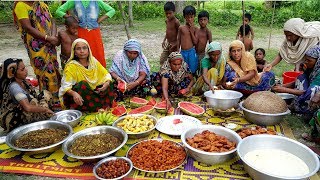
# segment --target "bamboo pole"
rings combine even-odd
[[[243,19],[242,17],[243,23],[243,33],[242,40],[244,44],[244,41],[245,37],[244,39],[245,33],[245,11],[244,4],[244,0],[242,0],[242,5]]]
[[[124,11],[122,7],[121,1],[117,1],[118,6],[120,11],[121,12],[124,26],[127,36],[128,40],[131,39],[131,36],[126,22],[125,15]]]
[[[272,30],[274,19],[275,10],[275,6],[276,2],[274,0],[273,3],[273,12],[272,16],[271,25],[269,37],[268,47],[268,51],[270,48],[271,40]]]

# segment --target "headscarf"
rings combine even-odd
[[[207,46],[205,52],[205,57],[203,58],[206,58],[210,60],[209,53],[217,50],[221,52],[218,60],[215,66],[215,67],[218,71],[218,82],[220,82],[224,76],[225,70],[226,60],[224,56],[222,51],[222,47],[220,43],[216,41],[213,41]]]
[[[8,90],[8,88],[10,84],[14,78],[18,67],[18,63],[22,61],[22,59],[17,59],[9,58],[4,61],[0,68],[0,81],[1,85],[0,90],[0,100],[2,104],[3,94],[6,93]]]
[[[308,50],[307,51],[305,55],[306,55],[313,58],[317,60],[313,69],[309,76],[309,80],[311,84],[312,82],[312,81],[316,79],[316,77],[320,75],[320,59],[319,61],[320,57],[320,45],[316,45],[312,47]]]
[[[285,39],[281,47],[280,48],[280,56],[288,63],[295,63],[297,68],[297,66],[303,61],[303,58],[307,50],[311,47],[317,44],[320,40],[320,21],[306,22],[302,19],[298,18],[290,18],[284,25],[284,31],[288,31],[298,36],[299,36],[299,38],[295,45]]]
[[[63,102],[63,95],[69,90],[73,88],[71,87],[81,81],[86,81],[92,89],[96,89],[96,86],[100,85],[106,82],[107,80],[111,80],[111,76],[105,68],[96,60],[92,54],[90,47],[87,41],[83,39],[79,38],[72,43],[71,51],[71,55],[65,66],[64,72],[63,73],[63,77],[61,82],[61,86],[59,90],[59,97],[61,102]],[[75,47],[77,43],[78,43],[81,42],[85,43],[88,47],[89,54],[88,61],[89,59],[89,64],[88,68],[85,67],[76,60],[74,60],[75,56]]]
[[[182,80],[183,82],[184,77],[185,77],[191,72],[188,70],[188,66],[187,64],[184,60],[182,55],[178,52],[172,52],[168,57],[167,59],[161,67],[160,70],[160,76],[165,76],[169,75],[170,78],[177,84],[179,84]],[[177,59],[181,59],[182,63],[182,64],[180,68],[177,72],[172,71],[170,64],[170,62]]]
[[[227,62],[231,67],[237,74],[240,77],[242,77],[246,75],[248,71],[253,70],[255,71],[255,76],[250,80],[245,82],[248,84],[253,86],[258,84],[260,80],[260,76],[258,74],[256,62],[254,56],[249,52],[245,51],[245,47],[243,43],[239,40],[235,40],[233,41],[232,41],[229,47],[229,59]],[[230,50],[233,48],[241,48],[241,52],[242,56],[241,57],[240,66],[233,60],[231,59],[231,55]]]
[[[123,50],[118,51],[114,58],[113,57],[113,62],[111,67],[108,71],[116,73],[120,78],[128,83],[133,82],[139,78],[139,72],[145,72],[147,76],[147,78],[149,78],[150,72],[150,67],[146,58],[141,49],[141,44],[135,39],[129,39],[124,45],[124,46]],[[134,51],[138,52],[138,56],[132,61],[128,58],[127,53],[127,51]]]

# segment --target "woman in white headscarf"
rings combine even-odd
[[[271,68],[278,64],[283,58],[287,63],[295,65],[295,71],[299,71],[299,67],[301,63],[305,60],[303,59],[306,52],[309,48],[319,43],[320,39],[320,21],[306,22],[302,19],[298,18],[290,18],[284,25],[284,33],[286,38],[280,48],[279,54],[275,58],[271,63],[266,66],[264,70],[267,71],[271,70]]]

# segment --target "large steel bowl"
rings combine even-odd
[[[57,121],[47,120],[46,121],[42,121],[36,122],[22,126],[19,127],[11,131],[6,137],[6,144],[10,147],[16,150],[26,152],[31,152],[35,154],[39,153],[43,153],[52,152],[59,148],[61,144],[65,141],[72,135],[73,131],[71,126],[66,123]],[[59,142],[56,143],[49,146],[38,148],[31,149],[21,148],[17,147],[14,145],[16,140],[23,135],[31,131],[45,129],[47,128],[60,129],[66,131],[69,135]]]
[[[273,114],[267,113],[263,113],[257,112],[247,109],[243,106],[243,101],[239,103],[240,108],[242,109],[246,120],[257,125],[267,126],[279,124],[284,118],[286,115],[290,114],[290,110],[288,109],[286,112]]]
[[[262,180],[294,180],[292,179],[299,180],[303,180],[315,174],[319,169],[319,160],[316,154],[309,148],[301,143],[291,139],[282,136],[264,135],[254,135],[243,139],[237,146],[237,153],[243,162],[245,169],[248,173],[253,179]],[[247,153],[259,149],[276,149],[288,152],[296,156],[306,163],[309,169],[309,173],[303,176],[293,177],[276,176],[266,172],[264,172],[258,169],[253,165],[249,164],[244,158]]]
[[[146,142],[159,141],[157,142],[170,141],[174,146],[183,148],[184,149],[185,157],[183,161],[180,162],[182,163],[177,164],[176,167],[170,168],[172,169],[161,170],[155,171],[157,170],[150,170],[142,169],[136,166],[134,161],[131,163],[133,163],[133,167],[138,170],[141,171],[149,173],[160,173],[169,172],[175,170],[181,166],[186,162],[188,157],[187,155],[186,148],[184,148],[181,144],[170,140],[160,139],[146,139],[148,140],[143,140],[131,146],[127,152],[126,157],[130,159],[132,162],[131,158],[132,159],[130,155],[129,155],[131,151],[135,148],[140,144]],[[143,153],[144,155],[146,154],[144,153]],[[144,159],[146,159],[145,157]]]
[[[276,95],[280,96],[284,101],[285,99],[285,101],[288,105],[292,103],[293,100],[296,96],[292,94],[288,93],[276,93]]]
[[[203,125],[201,126],[196,128],[192,128],[187,130],[182,133],[181,138],[183,145],[187,148],[188,152],[188,154],[196,160],[196,161],[204,163],[209,165],[220,164],[229,160],[233,158],[236,154],[236,149],[226,152],[207,152],[191,147],[186,141],[187,138],[191,138],[195,136],[197,133],[201,133],[206,130],[208,130],[222,136],[224,136],[231,141],[236,143],[238,145],[241,140],[242,140],[240,136],[234,131],[224,127],[212,125]]]
[[[56,113],[55,114],[52,118],[51,116],[51,120],[54,120],[64,122],[69,124],[70,126],[75,127],[80,121],[80,119],[82,115],[81,111],[75,110],[64,110]]]
[[[149,115],[141,114],[134,114],[130,115],[126,115],[119,118],[111,125],[115,127],[121,128],[122,127],[118,127],[117,124],[123,121],[125,118],[130,117],[138,117],[147,116],[147,117],[152,119],[154,124],[154,127],[146,131],[137,133],[127,132],[125,133],[127,133],[129,138],[133,139],[137,139],[141,138],[146,137],[152,133],[152,132],[156,127],[157,122],[157,118],[153,116]]]
[[[70,157],[77,159],[87,161],[85,160],[91,161],[95,161],[102,158],[106,157],[114,153],[119,150],[122,146],[124,146],[128,139],[127,135],[122,129],[110,126],[96,126],[98,127],[93,127],[82,130],[74,134],[66,140],[63,144],[62,149],[64,153]],[[90,135],[99,134],[103,134],[101,133],[106,133],[110,134],[119,139],[121,143],[119,146],[112,150],[108,152],[99,155],[91,156],[80,156],[73,154],[69,151],[69,149],[76,139],[83,136]]]
[[[122,159],[126,161],[129,165],[129,170],[123,175],[112,179],[114,180],[118,180],[122,179],[127,176],[129,175],[133,168],[133,165],[131,160],[125,157],[109,157],[105,158],[101,160],[95,165],[93,169],[93,173],[96,178],[100,180],[106,180],[106,179],[99,176],[98,177],[97,170],[102,164],[113,160]]]
[[[236,91],[230,90],[215,90],[214,93],[210,90],[205,92],[204,95],[205,96],[207,101],[212,108],[217,109],[224,111],[231,108],[237,108],[240,98],[244,95],[241,93]]]

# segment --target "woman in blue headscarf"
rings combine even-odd
[[[222,48],[220,43],[215,41],[213,42],[212,42],[207,46],[206,51],[205,57],[201,60],[201,64],[202,74],[198,79],[194,86],[192,90],[193,94],[201,94],[206,91],[210,90],[214,90],[214,86],[216,86],[220,85],[222,80],[224,76],[225,71],[226,61],[222,53]]]
[[[295,112],[303,114],[307,117],[311,117],[316,109],[310,108],[310,101],[314,96],[314,95],[320,91],[320,45],[316,45],[312,47],[305,53],[303,66],[304,68],[304,73],[298,76],[297,80],[294,82],[288,83],[281,86],[279,85],[272,88],[276,92],[284,93],[288,93],[296,95],[296,97],[290,107]]]
[[[150,72],[150,67],[146,58],[141,49],[141,45],[138,41],[134,39],[130,39],[124,44],[124,49],[117,52],[113,59],[112,65],[109,71],[112,77],[116,80],[114,85],[115,85],[116,92],[118,96],[116,100],[122,100],[125,96],[136,95],[141,96],[139,97],[144,97],[148,94],[150,90],[149,86],[150,86],[149,80]],[[119,83],[124,83],[125,85],[124,91],[117,88]]]

